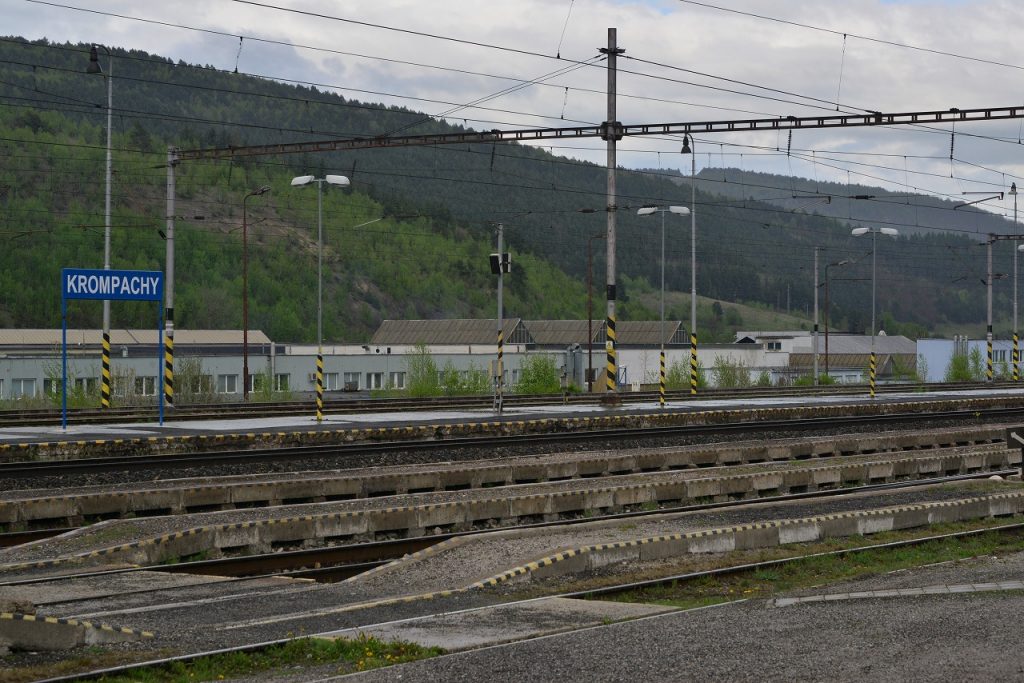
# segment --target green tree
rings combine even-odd
[[[548,394],[561,392],[561,388],[559,376],[554,357],[549,355],[529,355],[523,361],[520,367],[520,379],[514,390],[522,394]]]
[[[408,392],[411,397],[418,397],[436,396],[441,394],[441,388],[438,378],[437,366],[426,344],[420,343],[415,346],[413,351],[406,359],[408,378]]]
[[[716,386],[722,388],[730,388],[749,387],[751,383],[749,370],[746,364],[741,361],[733,361],[726,357],[716,356],[714,362],[714,369],[716,382]]]
[[[953,355],[947,367],[943,378],[945,382],[966,382],[980,380],[980,352],[976,347],[971,353],[972,358],[969,358],[967,354],[958,353]]]

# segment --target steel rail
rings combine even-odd
[[[489,409],[492,403],[490,395],[456,397],[347,399],[343,398],[326,399],[324,413],[338,415],[377,412],[405,412],[428,409],[456,410],[461,409]],[[220,419],[226,416],[256,418],[302,415],[310,412],[310,400],[293,400],[262,403],[209,403],[178,406],[174,412],[165,416],[167,422],[190,420]],[[696,402],[734,398],[763,398],[805,396],[845,396],[866,393],[866,385],[846,384],[814,387],[750,387],[739,389],[707,389],[697,396]],[[101,410],[90,408],[69,410],[69,421],[75,424],[106,424],[119,421],[124,422],[152,421],[153,406]],[[1019,388],[1019,384],[1007,381],[981,386],[976,382],[895,384],[879,385],[875,393],[929,393],[970,390],[987,391],[1006,388]],[[55,409],[0,409],[0,427],[41,426],[61,423],[60,410]],[[600,394],[536,395],[513,395],[504,398],[506,406],[542,406],[563,403],[575,405],[597,405],[600,399]],[[658,392],[645,391],[622,393],[625,403],[653,401],[658,398]],[[668,400],[694,400],[687,389],[666,392]]]
[[[927,543],[955,538],[964,538],[991,532],[1024,531],[1024,523],[1015,523],[994,527],[935,535],[885,543],[796,556],[675,575],[656,579],[561,594],[553,597],[576,598],[587,598],[618,594],[646,588],[661,586],[683,581],[687,581],[771,568],[816,558],[839,557],[860,552],[908,547]]]
[[[148,571],[253,578],[287,575],[296,578],[336,572],[339,577],[346,578],[453,538],[482,535],[498,531],[502,532],[552,528],[657,516],[717,510],[753,505],[764,505],[805,500],[816,500],[850,495],[929,486],[1015,474],[1019,469],[1002,469],[857,486],[716,502],[682,505],[651,510],[639,510],[588,517],[573,518],[489,529],[477,529],[420,537],[287,551],[167,564],[156,564],[122,569],[87,572],[0,582],[0,586],[13,586],[107,575]]]
[[[553,595],[548,597],[573,598],[577,599],[610,595],[677,582],[773,567],[819,557],[840,556],[861,552],[905,547],[954,538],[963,538],[993,532],[1018,531],[1024,530],[1024,522],[981,529],[949,533],[872,545],[760,562],[676,575],[662,578]],[[181,655],[80,673],[44,679],[36,683],[66,683],[125,674],[174,663],[180,663],[222,654],[254,652],[305,638],[314,637],[317,633],[298,636],[196,653]],[[859,488],[846,491],[846,493],[861,492]],[[722,505],[742,504],[738,501]]]
[[[460,437],[448,439],[350,443],[257,449],[194,452],[161,455],[120,456],[60,460],[14,461],[0,462],[0,479],[19,479],[57,474],[91,473],[124,470],[170,469],[185,467],[285,462],[313,458],[343,458],[358,455],[404,451],[427,451],[573,443],[643,438],[650,439],[695,435],[726,434],[780,430],[807,431],[875,423],[886,424],[943,420],[963,420],[1024,418],[1024,406],[983,410],[978,409],[804,418],[792,420],[757,420],[723,423],[558,432],[489,437]]]

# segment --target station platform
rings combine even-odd
[[[693,424],[714,421],[763,420],[807,415],[870,414],[897,410],[930,412],[941,410],[1024,406],[1024,388],[984,388],[975,390],[892,393],[882,395],[790,396],[764,398],[698,399],[672,400],[662,409],[656,399],[610,407],[598,405],[566,405],[554,399],[551,405],[505,408],[501,415],[492,410],[427,410],[335,415],[327,414],[318,424],[312,404],[308,416],[185,420],[99,424],[69,424],[66,429],[56,425],[0,428],[0,457],[11,450],[117,446],[149,444],[153,449],[189,449],[216,442],[219,447],[265,447],[346,441],[438,438],[491,434],[519,434],[528,432]]]

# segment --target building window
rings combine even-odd
[[[84,378],[76,378],[74,381],[75,390],[86,395],[91,395],[98,393],[99,379],[95,377],[86,377]]]
[[[767,351],[781,351],[782,345],[780,341],[765,342],[765,347]]]
[[[339,386],[339,373],[324,373],[323,375],[324,389],[328,391],[338,390]],[[315,382],[315,376],[314,378],[314,384]]]
[[[237,393],[237,375],[229,374],[222,374],[217,376],[217,393],[224,394],[232,394]],[[250,375],[250,381],[252,378]]]
[[[993,356],[994,362],[1007,362],[1007,350],[993,350]]]
[[[347,391],[357,391],[360,387],[360,373],[356,372],[343,372],[344,389]]]
[[[405,381],[406,373],[393,371],[389,376],[389,387],[395,389],[405,389]]]
[[[189,378],[189,390],[193,393],[210,393],[213,389],[213,379],[212,375],[199,375]]]
[[[383,373],[378,372],[374,373],[367,372],[366,375],[366,388],[371,389],[379,389],[383,388]]]
[[[140,377],[136,376],[134,386],[136,395],[147,396],[155,396],[156,392],[156,377],[152,376],[144,376]]]
[[[262,374],[250,374],[248,378],[248,390],[250,393],[259,392],[264,390],[266,377]]]
[[[45,378],[43,381],[43,391],[46,396],[55,397],[60,396],[62,381],[57,379]]]
[[[282,392],[289,391],[290,381],[290,374],[274,374],[274,391]]]
[[[33,378],[14,378],[12,381],[12,398],[20,398],[25,397],[30,398],[36,396],[36,380]]]
[[[1,400],[4,396],[4,382],[3,378],[0,378],[0,398]]]

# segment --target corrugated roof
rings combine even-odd
[[[844,354],[869,354],[871,350],[871,337],[863,335],[833,335],[829,334],[829,355]],[[908,354],[916,356],[917,350],[916,342],[900,335],[880,335],[875,337],[875,345],[876,353],[895,354]],[[802,351],[812,349],[813,339],[801,340],[801,345],[793,347]],[[819,353],[823,353],[825,346],[824,334],[820,334],[819,339]]]
[[[867,368],[871,353],[831,353],[831,347],[828,356],[828,364],[830,368]],[[877,366],[879,373],[887,373],[891,371],[891,365],[895,362],[904,368],[911,369],[916,368],[916,354],[877,354]],[[814,362],[814,354],[792,353],[789,356],[789,366],[795,368],[813,368]],[[825,356],[822,350],[819,354],[819,369],[824,373],[825,361]]]
[[[663,330],[661,321],[621,321],[616,324],[616,328],[618,344],[624,346],[659,346],[663,338],[666,343],[689,343],[680,338],[683,332],[681,321],[665,321]],[[603,324],[596,340],[604,343],[606,338]]]
[[[497,319],[442,319],[440,320],[384,320],[373,335],[370,343],[374,345],[414,345],[418,344],[443,345],[497,344]],[[511,318],[503,321],[503,335],[507,343],[530,343],[518,340],[522,333],[514,334],[521,325],[520,318]]]
[[[539,321],[523,321],[535,343],[542,346],[553,345],[561,345],[565,346],[576,343],[586,344],[588,340],[588,320],[541,320]],[[590,323],[590,333],[595,339],[604,324],[604,320],[595,320]]]
[[[496,342],[496,319],[446,319],[442,320],[384,320],[371,339],[372,345],[412,345],[422,343],[429,345],[492,344]],[[587,343],[587,320],[522,320],[515,318],[504,322],[504,335],[506,343],[524,343],[542,346],[564,346]],[[658,345],[662,337],[661,321],[620,321],[616,327],[619,345]],[[664,336],[666,343],[688,343],[685,339],[681,340],[682,326],[681,321],[664,321]],[[604,344],[605,321],[596,319],[592,321],[593,342]]]
[[[61,343],[61,329],[0,329],[0,347],[59,347]],[[175,329],[175,345],[241,345],[243,336],[241,330],[197,330]],[[111,344],[116,346],[143,344],[153,345],[158,343],[158,333],[155,329],[111,329]],[[102,329],[68,329],[67,334],[68,345],[77,346],[100,346],[102,337]],[[260,330],[250,330],[248,334],[250,344],[268,344],[272,341]]]

